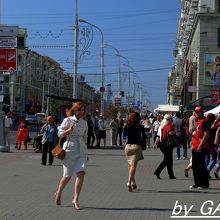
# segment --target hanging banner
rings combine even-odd
[[[220,54],[206,54],[205,57],[205,85],[209,85],[220,86]]]

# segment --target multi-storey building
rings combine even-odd
[[[179,20],[178,26],[176,47],[174,51],[174,55],[176,60],[175,65],[169,77],[168,100],[172,105],[172,102],[181,104],[186,107],[190,108],[191,104],[193,103],[202,105],[208,108],[219,103],[220,99],[219,89],[220,87],[220,67],[218,67],[220,63],[220,0],[181,0],[181,14]]]
[[[10,107],[10,111],[32,113],[41,112],[52,113],[59,116],[60,106],[65,104],[64,100],[60,100],[48,97],[47,96],[48,94],[65,98],[72,98],[73,90],[73,78],[61,68],[60,64],[51,58],[46,56],[43,56],[27,48],[26,43],[27,32],[26,29],[16,27],[4,26],[0,26],[1,31],[0,34],[0,39],[3,38],[11,39],[12,36],[8,36],[8,30],[13,27],[16,31],[16,33],[13,32],[13,38],[15,38],[17,42],[16,48],[17,52],[16,57],[17,69],[10,69],[4,72],[0,70],[0,74],[4,74],[4,106]],[[92,111],[93,104],[101,97],[96,93],[94,88],[85,83],[81,83],[80,80],[77,80],[77,97],[89,104],[88,107],[89,111]]]

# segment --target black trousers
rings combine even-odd
[[[167,143],[166,141],[162,141],[162,143],[160,143],[160,149],[163,154],[163,160],[159,165],[155,171],[155,173],[159,175],[166,166],[167,168],[167,172],[168,170],[169,177],[173,177],[174,176],[173,167],[173,147],[167,147]]]
[[[95,140],[95,136],[93,132],[90,133],[90,131],[87,136],[87,148],[92,148]]]
[[[53,142],[46,142],[43,144],[42,157],[42,164],[45,164],[46,166],[47,158],[47,153],[49,153],[49,164],[50,164],[52,165],[54,158],[53,154],[52,156],[52,151],[54,147],[54,146]]]
[[[119,139],[119,146],[122,146],[122,135],[123,131],[119,131],[118,133]]]
[[[194,181],[196,187],[209,187],[209,176],[206,165],[205,160],[205,153],[204,151],[200,152],[196,151],[197,150],[192,150],[192,167],[193,171]]]

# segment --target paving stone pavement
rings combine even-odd
[[[18,151],[12,147],[12,153],[6,153],[0,152],[0,220],[94,220],[165,220],[170,219],[177,199],[179,205],[186,205],[180,214],[178,209],[174,210],[182,216],[193,205],[187,216],[201,216],[201,211],[200,209],[203,203],[209,200],[215,204],[208,203],[204,205],[203,211],[208,213],[208,207],[213,207],[212,214],[215,208],[219,205],[220,191],[220,182],[214,179],[210,181],[210,189],[202,190],[190,190],[188,186],[193,184],[192,175],[191,171],[188,179],[184,177],[183,169],[189,161],[183,160],[174,160],[174,170],[177,180],[169,180],[166,169],[161,176],[163,180],[157,180],[152,173],[162,159],[161,151],[156,151],[151,148],[146,150],[144,154],[145,159],[138,164],[137,173],[136,177],[137,181],[138,189],[129,194],[126,186],[127,178],[127,164],[123,149],[119,147],[108,147],[105,149],[95,149],[89,150],[89,158],[85,180],[80,199],[81,211],[74,210],[71,203],[73,195],[74,181],[74,177],[63,192],[61,207],[57,207],[54,203],[54,193],[56,189],[60,178],[62,174],[62,166],[61,161],[55,159],[53,166],[41,166],[41,154],[33,152],[33,148],[30,144],[27,151]],[[220,216],[220,209],[216,211],[215,216]]]

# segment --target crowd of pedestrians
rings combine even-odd
[[[214,168],[214,173],[215,178],[219,179],[220,160],[220,112],[216,118],[214,114],[208,114],[205,118],[202,106],[197,106],[191,116],[184,116],[179,112],[172,114],[159,114],[155,115],[151,114],[142,116],[136,112],[130,113],[126,119],[119,115],[113,115],[111,119],[107,119],[104,115],[100,115],[97,110],[94,117],[85,111],[85,104],[81,102],[75,102],[67,113],[67,117],[59,124],[56,124],[53,116],[48,116],[45,123],[40,130],[41,136],[42,151],[41,165],[47,165],[47,154],[49,153],[48,165],[52,165],[54,158],[52,151],[58,142],[64,143],[61,145],[66,152],[65,158],[63,161],[63,175],[59,182],[58,187],[55,193],[55,201],[57,205],[61,205],[61,196],[64,189],[74,174],[76,175],[74,194],[72,202],[75,209],[80,210],[79,197],[83,184],[88,156],[87,149],[100,148],[107,149],[106,142],[107,130],[110,129],[110,143],[112,147],[124,147],[125,155],[127,159],[128,169],[128,177],[127,186],[129,193],[137,188],[135,176],[138,163],[143,157],[143,149],[149,148],[160,149],[163,156],[161,163],[155,168],[154,175],[160,180],[162,171],[167,168],[169,179],[176,179],[173,167],[173,155],[176,154],[176,160],[182,159],[188,161],[183,169],[185,176],[189,178],[189,171],[192,169],[194,184],[190,185],[191,190],[195,188],[200,189],[209,188],[209,181],[211,177],[211,172]],[[30,124],[22,116],[19,122],[16,140],[18,150],[22,150],[22,142],[24,145],[24,150],[27,150],[27,143],[29,135],[28,129]],[[12,122],[10,112],[5,116],[6,138],[6,143],[10,149],[9,135]],[[187,157],[191,154],[191,158]]]
[[[166,114],[161,122],[157,133],[157,137],[154,144],[155,149],[159,148],[163,154],[163,160],[157,168],[154,173],[158,179],[161,179],[160,174],[165,167],[167,167],[168,173],[170,179],[176,179],[173,172],[173,149],[176,148],[176,155],[177,160],[181,160],[181,153],[180,148],[184,149],[183,150],[182,157],[184,160],[188,160],[188,149],[191,148],[191,157],[189,162],[184,169],[184,175],[188,178],[190,169],[192,169],[193,173],[194,184],[189,187],[192,189],[204,189],[209,188],[209,180],[212,178],[210,174],[213,168],[216,166],[214,173],[215,178],[219,179],[219,175],[218,173],[220,165],[219,163],[220,157],[219,150],[220,152],[220,113],[216,118],[215,115],[210,113],[205,117],[203,108],[201,106],[197,106],[193,113],[190,117],[181,117],[180,112],[177,112],[174,117],[170,114]]]

